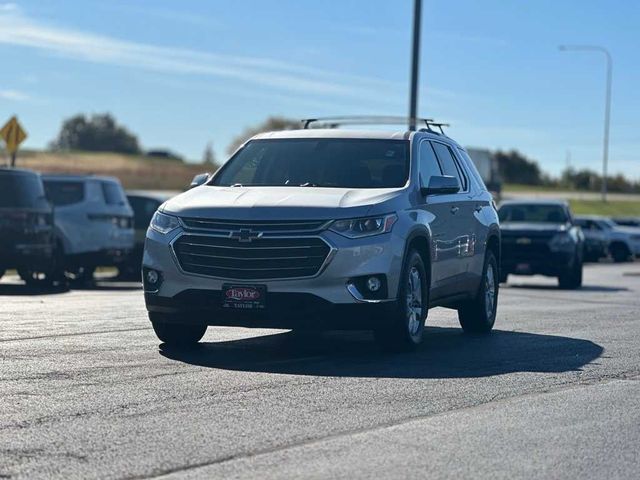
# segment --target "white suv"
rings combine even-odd
[[[47,197],[54,207],[54,221],[58,248],[63,252],[65,269],[71,278],[77,280],[90,280],[96,267],[116,265],[125,260],[133,248],[134,243],[133,220],[133,213],[120,183],[117,179],[109,177],[59,175],[44,175],[43,180]]]
[[[640,228],[620,226],[610,219],[605,217],[595,216],[580,216],[575,219],[577,224],[581,227],[587,239],[594,238],[598,238],[602,239],[607,243],[609,252],[615,262],[624,262],[635,256],[640,256]]]

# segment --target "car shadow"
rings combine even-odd
[[[127,291],[142,290],[142,282],[119,282],[108,280],[110,281],[100,281],[77,283],[71,283],[71,290],[84,291]]]
[[[603,351],[602,347],[588,340],[557,336],[497,330],[488,335],[467,335],[457,328],[427,327],[425,334],[425,342],[414,352],[398,354],[386,354],[379,351],[368,332],[333,332],[302,338],[293,332],[282,333],[231,341],[199,344],[197,348],[190,350],[171,348],[164,344],[160,344],[160,354],[166,358],[197,366],[237,371],[338,377],[412,378],[416,379],[485,377],[517,372],[558,372],[577,371],[600,356]]]
[[[604,286],[594,285],[584,285],[578,289],[562,289],[556,285],[528,284],[508,284],[501,287],[520,289],[543,290],[554,290],[569,291],[578,293],[583,292],[614,292],[629,291],[629,288],[623,287]]]
[[[28,286],[23,283],[0,283],[0,296],[26,296],[49,295],[66,293],[70,290],[67,284],[62,284],[51,287],[38,287]]]

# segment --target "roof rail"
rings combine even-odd
[[[426,123],[428,124],[426,129],[422,129],[419,131],[427,131],[433,133],[437,133],[439,132],[435,132],[429,127],[435,127],[439,129],[441,134],[445,136],[446,136],[445,131],[444,133],[443,127],[448,127],[451,125],[447,123],[434,122],[430,121]]]
[[[309,129],[312,123],[317,123],[322,124],[331,128],[335,128],[342,125],[360,125],[391,124],[424,124],[427,131],[434,133],[439,133],[434,131],[429,127],[433,126],[440,129],[440,132],[444,135],[443,127],[449,124],[436,122],[432,119],[424,118],[413,118],[398,116],[337,116],[334,117],[310,118],[301,120],[304,129]]]

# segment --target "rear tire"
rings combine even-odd
[[[466,303],[458,309],[459,322],[465,333],[489,333],[494,326],[497,310],[499,288],[498,275],[498,267],[495,255],[489,249],[486,253],[482,279],[481,284],[475,299]]]
[[[577,289],[582,286],[583,274],[583,262],[578,256],[574,261],[574,265],[566,272],[565,272],[558,277],[559,287],[562,289]]]
[[[67,271],[66,274],[67,279],[71,282],[77,285],[87,285],[93,283],[94,279],[95,266],[80,266]]]
[[[631,254],[627,246],[621,243],[615,243],[610,246],[610,252],[613,259],[615,263],[620,263],[628,261]]]
[[[186,348],[195,346],[201,339],[204,335],[207,329],[207,325],[199,325],[184,323],[170,323],[171,318],[163,314],[149,313],[149,317],[151,321],[154,330],[159,340],[168,346],[173,347],[179,347]],[[180,320],[175,318],[173,320]]]
[[[421,255],[412,248],[407,255],[400,280],[398,299],[393,308],[389,310],[379,326],[374,331],[374,336],[378,344],[383,350],[395,352],[412,350],[422,342],[426,318],[428,313],[429,295],[429,285],[427,273]]]

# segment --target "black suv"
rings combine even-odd
[[[32,171],[0,168],[0,278],[7,269],[17,269],[22,279],[29,285],[49,285],[56,279],[57,270],[52,208],[46,199],[40,175]]]
[[[567,202],[559,201],[509,201],[501,204],[498,212],[502,239],[502,250],[500,279],[502,283],[506,282],[509,274],[533,275],[537,274],[558,277],[560,287],[570,289],[579,288],[582,284],[584,237],[580,227],[575,224]]]

